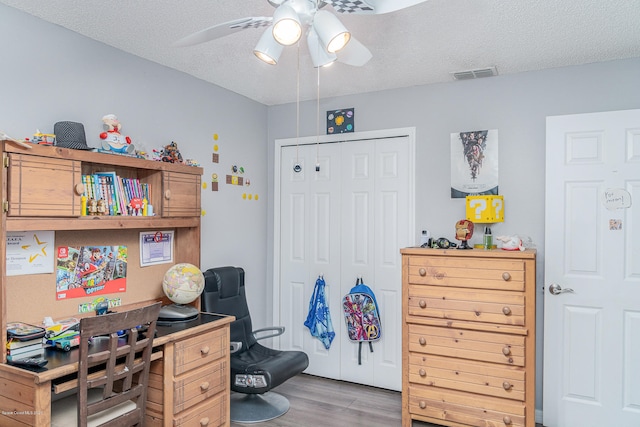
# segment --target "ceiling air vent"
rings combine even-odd
[[[489,77],[499,75],[495,66],[493,67],[485,68],[453,72],[450,73],[455,80],[466,80],[485,77]]]

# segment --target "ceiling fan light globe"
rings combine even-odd
[[[302,26],[299,17],[293,8],[287,4],[283,4],[278,7],[274,13],[272,30],[273,38],[279,43],[285,46],[291,45],[297,42],[300,38],[302,34]]]
[[[324,67],[332,65],[337,59],[337,55],[327,52],[322,45],[315,30],[311,27],[309,31],[307,38],[307,42],[309,51],[314,67]]]
[[[331,53],[335,53],[339,51],[345,47],[351,38],[351,34],[349,32],[345,32],[339,34],[329,41],[327,47],[327,51]]]
[[[283,50],[284,46],[276,42],[273,36],[271,28],[268,28],[261,37],[253,51],[254,55],[264,62],[271,65],[276,65]]]
[[[327,11],[317,11],[314,17],[313,27],[317,33],[320,40],[325,49],[330,53],[336,53],[345,46],[350,40],[351,34],[335,15]]]

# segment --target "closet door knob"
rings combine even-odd
[[[169,200],[171,197],[171,190],[166,190],[164,193],[164,195],[165,199]]]
[[[85,187],[83,184],[79,183],[75,185],[74,190],[77,196],[78,195],[82,195],[85,191]]]

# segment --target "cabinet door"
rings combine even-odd
[[[59,217],[77,217],[81,215],[81,196],[83,192],[81,173],[81,165],[79,161],[10,153],[9,158],[7,197],[8,197],[8,216]]]
[[[201,179],[200,175],[195,175],[172,172],[164,172],[163,178],[163,184],[162,217],[178,217],[201,216],[201,192],[200,185]]]

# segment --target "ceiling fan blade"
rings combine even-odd
[[[373,56],[369,49],[352,36],[348,44],[337,53],[337,61],[352,66],[364,66]]]
[[[215,25],[185,37],[173,43],[173,46],[180,47],[190,46],[206,42],[235,33],[245,29],[265,27],[270,25],[272,21],[273,17],[247,17]]]
[[[369,14],[383,14],[392,12],[425,2],[428,0],[363,0],[358,4],[354,4],[355,2],[347,0],[323,0],[324,3],[331,4],[336,11],[340,13]]]

